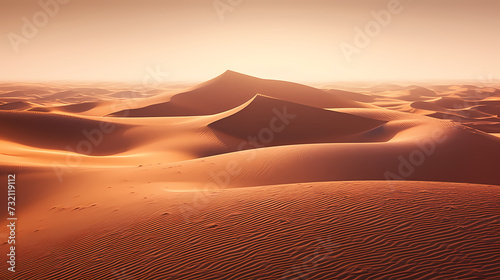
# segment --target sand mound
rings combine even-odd
[[[498,132],[498,127],[500,123],[500,119],[497,114],[500,114],[500,103],[488,93],[475,99],[460,97],[441,97],[437,99],[425,101],[417,101],[410,104],[411,108],[424,111],[422,113],[435,118],[444,119],[448,119],[485,132]]]
[[[263,148],[218,155],[206,158],[202,161],[188,161],[150,169],[150,173],[143,180],[163,181],[172,188],[184,189],[186,184],[200,184],[219,183],[226,187],[259,186],[257,185],[328,181],[365,180],[408,180],[481,183],[500,185],[500,179],[496,170],[500,163],[499,138],[461,132],[445,131],[447,137],[445,142],[432,145],[431,138],[422,138],[415,142],[410,140],[376,143],[340,143],[295,145]],[[141,181],[139,171],[130,170],[130,174],[136,174],[135,179]],[[245,142],[243,148],[254,148],[250,142]]]
[[[391,188],[384,182],[329,182],[310,184],[256,187],[258,188],[224,190],[200,200],[195,199],[197,194],[152,193],[138,189],[136,198],[128,201],[127,207],[104,205],[97,199],[90,200],[76,209],[53,206],[46,221],[23,226],[19,232],[20,238],[32,247],[23,247],[19,253],[23,258],[13,279],[66,279],[74,275],[81,279],[345,279],[493,279],[500,275],[498,251],[498,198],[500,187],[493,186],[444,183],[401,182]],[[45,226],[51,220],[64,220],[66,229],[85,225],[86,230],[68,234],[63,230]],[[106,222],[84,219],[89,215],[106,218]],[[118,193],[108,189],[98,193]],[[5,276],[6,270],[1,270],[0,275]],[[48,234],[48,239],[39,238]]]
[[[29,102],[22,101],[18,101],[16,102],[12,102],[0,105],[0,110],[18,110],[20,111],[30,109],[32,106],[33,105]]]
[[[474,109],[478,110],[478,111],[492,115],[500,116],[500,106],[495,106],[491,105],[487,104],[489,105],[479,105],[474,107]]]
[[[55,109],[62,112],[75,113],[80,113],[88,111],[94,108],[100,104],[97,102],[85,102],[83,103],[75,104],[71,104],[69,105],[56,107]]]
[[[416,86],[412,86],[410,90],[409,89],[410,96],[417,98],[419,98],[423,96],[427,97],[431,96],[436,96],[436,92],[430,89],[424,87]]]
[[[267,146],[290,144],[325,142],[353,142],[357,140],[354,135],[374,128],[386,122],[317,108],[263,96],[258,95],[237,111],[208,125],[209,127],[221,132],[246,140],[250,137],[258,138]]]
[[[36,107],[29,110],[29,111],[42,112],[59,112],[72,113],[74,114],[79,113],[83,113],[93,109],[100,105],[100,103],[98,102],[81,102],[83,103],[72,104],[53,107]]]
[[[109,155],[126,150],[129,144],[125,138],[118,141],[126,130],[132,126],[112,123],[105,121],[97,121],[88,119],[56,114],[37,112],[24,112],[0,111],[0,135],[1,139],[10,141],[28,146],[57,150],[68,150],[69,147],[76,152],[80,150],[89,155]]]
[[[11,91],[5,92],[1,94],[0,93],[0,98],[11,97],[28,97],[32,95],[48,94],[51,91],[42,90],[34,88],[30,88],[27,90],[22,90],[22,89],[16,90],[19,88],[19,86],[15,86],[11,89],[17,89],[13,91]]]
[[[379,92],[375,93],[380,97],[385,97],[385,98],[389,97],[396,100],[413,102],[416,101],[421,101],[431,99],[436,97],[437,93],[430,89],[424,87],[414,86],[409,86],[401,89],[393,90],[394,89]]]
[[[374,95],[366,94],[362,93],[345,91],[336,89],[330,89],[326,91],[334,95],[359,102],[368,103],[374,102],[376,98]]]

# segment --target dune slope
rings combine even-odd
[[[80,279],[324,279],[493,279],[500,274],[498,266],[500,245],[498,238],[498,186],[418,182],[401,182],[392,187],[383,182],[332,182],[225,190],[207,197],[205,203],[194,204],[193,194],[164,195],[145,199],[139,198],[127,208],[109,214],[113,222],[87,225],[86,230],[69,236],[63,236],[60,232],[21,251],[23,258],[15,279],[28,279],[32,277],[47,279],[68,279],[68,275]],[[100,205],[74,212],[73,217],[112,210]],[[140,214],[134,209],[145,202]],[[49,214],[56,219],[63,212]],[[32,233],[30,239],[36,239],[36,233]],[[184,211],[189,206],[195,211]]]
[[[381,121],[338,112],[331,111],[286,101],[267,97],[261,95],[257,95],[241,109],[227,116],[209,124],[208,127],[245,140],[249,137],[259,138],[266,146],[272,146],[277,145],[322,142],[348,142],[355,141],[353,134],[360,133],[374,128],[386,122]]]

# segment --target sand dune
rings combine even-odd
[[[356,135],[382,125],[382,121],[322,109],[258,95],[237,111],[208,125],[209,127],[226,134],[231,135],[243,140],[253,137],[267,146],[272,146],[288,144],[338,142],[355,142],[360,141]]]
[[[0,110],[24,110],[32,107],[32,104],[29,102],[22,101],[18,101],[16,102],[12,102],[0,105]]]
[[[424,114],[433,117],[443,119],[449,119],[467,126],[489,133],[494,132],[498,132],[498,126],[500,125],[499,110],[500,103],[496,100],[471,100],[453,97],[442,97],[438,99],[424,102],[419,101],[411,103],[411,107],[418,109],[425,110]]]
[[[152,99],[155,103],[141,108],[126,110],[127,116],[132,117],[188,116],[193,115],[209,115],[224,112],[242,104],[250,99],[257,94],[262,94],[267,96],[319,108],[358,107],[365,107],[354,101],[333,95],[328,94],[324,91],[303,85],[287,82],[261,79],[230,71],[225,72],[225,73],[186,92],[176,94],[167,101],[162,103],[158,103],[158,96]],[[122,111],[111,114],[111,116],[122,116],[124,112]],[[143,103],[149,102],[145,99]]]
[[[128,194],[129,199],[103,203],[95,196],[85,204],[54,205],[47,213],[47,219],[24,226],[20,234],[31,247],[24,247],[19,253],[24,256],[15,279],[28,279],[34,277],[46,279],[67,279],[70,274],[82,279],[140,279],[144,278],[179,279],[298,279],[493,279],[498,276],[498,214],[497,199],[500,189],[496,186],[418,182],[400,182],[392,188],[384,182],[360,182],[330,182],[310,184],[273,186],[225,190],[206,198],[208,202],[196,204],[196,195],[191,193],[159,193],[153,189],[135,188],[136,195]],[[68,231],[52,225],[61,220],[66,222],[65,228],[86,228],[63,236]],[[91,188],[93,192],[118,195],[126,190]],[[109,222],[100,223],[84,218],[90,215]],[[183,206],[195,208],[192,212],[181,212]],[[56,232],[59,238],[52,238]]]
[[[404,140],[384,143],[345,143],[296,145],[265,148],[219,155],[199,160],[182,162],[148,167],[148,177],[141,178],[142,170],[130,170],[132,181],[139,183],[149,180],[164,182],[172,189],[178,188],[183,189],[211,183],[219,183],[227,187],[236,187],[305,182],[359,180],[384,180],[388,179],[453,182],[462,182],[500,184],[499,178],[495,172],[500,163],[498,145],[498,138],[472,134],[460,131],[446,131],[450,136],[442,143],[436,143],[431,154],[427,156],[425,151],[431,152],[430,138],[423,138],[416,142]],[[245,148],[251,147],[249,143],[245,143]]]
[[[163,85],[153,89],[114,83],[75,84],[50,84],[10,83],[0,84],[0,180],[7,182],[6,174],[16,173],[18,202],[18,271],[13,279],[496,279],[500,278],[498,233],[500,182],[500,94],[497,88],[471,85],[376,85],[345,83],[336,88],[329,87],[317,88],[284,81],[267,80],[229,71],[200,85]],[[1,270],[0,279],[6,279],[6,270]],[[7,236],[7,228],[3,226],[0,235]],[[5,241],[0,247],[6,253],[8,245]],[[6,202],[5,191],[0,198]]]
[[[33,147],[37,147],[55,150],[63,150],[68,146],[78,147],[82,145],[82,151],[87,151],[91,140],[86,140],[85,144],[82,144],[87,135],[98,143],[92,146],[88,154],[94,154],[103,155],[116,153],[118,151],[125,150],[127,145],[126,141],[122,141],[118,144],[109,137],[98,136],[108,131],[118,136],[123,134],[129,127],[125,125],[110,123],[106,121],[101,122],[87,119],[62,115],[37,112],[18,112],[0,111],[0,128],[2,131],[2,139],[22,144]]]

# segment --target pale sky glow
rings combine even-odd
[[[168,79],[172,81],[204,81],[220,74],[228,69],[259,77],[289,80],[299,82],[320,82],[354,80],[381,80],[385,81],[439,79],[474,79],[481,75],[500,76],[500,38],[497,34],[500,26],[500,1],[490,0],[469,1],[459,0],[400,0],[400,13],[391,15],[391,19],[369,43],[351,56],[350,63],[339,47],[342,42],[354,46],[355,27],[364,29],[366,24],[375,20],[371,12],[386,9],[390,0],[363,1],[293,0],[247,0],[223,13],[221,19],[211,0],[189,0],[175,1],[167,0],[141,1],[119,0],[75,0],[63,5],[58,4],[59,8],[44,26],[39,26],[31,39],[23,37],[23,16],[33,23],[33,15],[43,10],[37,1],[2,0],[0,11],[0,33],[4,37],[0,44],[0,80],[9,81],[88,80],[109,81],[140,81],[146,73],[146,67],[156,65],[169,74]],[[232,1],[220,0],[221,4]],[[20,44],[19,36],[24,38]]]

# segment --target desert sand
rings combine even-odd
[[[399,86],[390,84],[355,88],[315,87],[284,81],[268,80],[229,71],[200,85],[178,85],[149,89],[119,84],[50,84],[0,83],[0,180],[6,186],[7,174],[16,174],[17,250],[15,279],[499,279],[500,243],[498,238],[500,215],[500,86],[460,85]],[[8,251],[6,227],[1,229],[3,257]],[[7,270],[1,269],[0,279],[10,279]],[[6,201],[6,192],[1,192],[1,200]],[[3,221],[8,213],[1,211]]]

